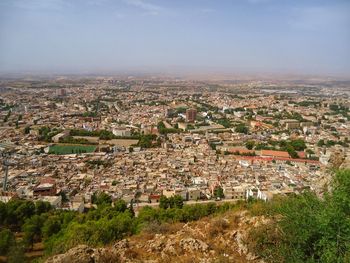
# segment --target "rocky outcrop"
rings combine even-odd
[[[180,241],[180,245],[182,248],[183,249],[188,252],[198,251],[202,252],[206,252],[209,250],[209,246],[204,242],[200,240],[192,238],[185,238]]]
[[[332,153],[329,160],[329,164],[330,168],[332,168],[339,169],[343,164],[346,158],[345,152],[341,151],[336,151]]]
[[[85,245],[81,245],[71,249],[64,254],[60,254],[53,257],[47,260],[46,263],[101,263],[105,262],[106,256],[104,249],[96,249],[89,247]],[[116,260],[113,262],[120,262],[120,261],[116,255],[113,259]],[[112,259],[113,258],[111,256],[110,259]]]
[[[350,169],[350,151],[348,151],[346,157],[345,157],[343,162],[340,166],[339,168],[342,169]]]
[[[178,224],[174,232],[173,226],[169,226],[169,233],[165,232],[159,233],[145,233],[116,242],[114,245],[103,248],[92,248],[85,245],[78,246],[68,251],[64,254],[57,255],[47,260],[46,263],[74,263],[131,262],[146,262],[150,263],[163,262],[170,260],[177,262],[218,262],[259,263],[263,261],[249,251],[245,241],[247,235],[252,227],[256,227],[261,225],[269,223],[269,219],[262,216],[258,217],[251,217],[245,212],[238,212],[229,214],[224,217],[211,219],[207,218],[195,222],[184,224]]]

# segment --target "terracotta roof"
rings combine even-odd
[[[240,154],[245,153],[252,153],[256,152],[253,150],[249,150],[242,147],[229,147],[228,150],[228,152],[232,153],[239,152]]]
[[[306,156],[305,152],[301,151],[300,151],[298,152],[297,153],[299,158],[306,158]]]
[[[148,198],[153,199],[159,199],[160,197],[160,195],[152,194],[148,196],[150,197]]]
[[[298,159],[290,158],[277,157],[277,158],[268,157],[252,156],[235,156],[235,159],[238,160],[242,160],[261,161],[268,161],[270,162],[274,160],[279,161],[283,161],[300,162],[316,164],[321,164],[318,160],[302,159],[303,158]]]
[[[289,158],[290,156],[288,152],[282,151],[266,150],[261,150],[261,155],[264,156],[281,157],[285,158]]]
[[[55,179],[54,179],[50,177],[43,177],[45,178],[41,178],[40,183],[41,184],[55,184]]]

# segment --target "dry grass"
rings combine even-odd
[[[175,233],[181,229],[182,228],[184,224],[180,223],[171,223],[173,224],[165,223],[160,224],[157,222],[153,222],[149,224],[143,229],[143,233],[152,234],[171,234]]]
[[[217,236],[221,234],[226,230],[229,228],[229,223],[224,219],[215,219],[210,225],[208,234],[211,238],[215,238]]]
[[[120,263],[121,261],[120,257],[114,253],[110,250],[105,250],[103,254],[101,254],[99,258],[99,262],[112,263]]]

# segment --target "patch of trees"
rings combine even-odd
[[[296,104],[303,107],[307,107],[312,106],[317,107],[321,105],[321,102],[317,101],[313,101],[307,100],[306,101],[302,101],[297,103]]]
[[[158,132],[161,134],[177,133],[179,133],[181,132],[181,129],[171,128],[166,128],[165,124],[161,121],[160,121],[157,126]]]
[[[187,130],[191,130],[195,129],[195,126],[191,125],[193,124],[188,124],[186,128]]]
[[[214,197],[217,198],[221,199],[225,197],[224,196],[223,188],[219,186],[215,188],[214,191]]]
[[[103,130],[90,131],[81,129],[74,129],[70,130],[70,136],[79,136],[98,137],[102,140],[121,139],[139,139],[139,137],[138,135],[128,136],[115,136],[111,131]]]
[[[160,145],[160,141],[158,141],[155,143],[152,142],[155,141],[157,137],[156,135],[152,134],[148,134],[146,135],[141,135],[139,138],[139,142],[138,140],[137,146],[144,148],[149,148],[156,147]]]
[[[251,250],[267,262],[337,262],[341,263],[349,262],[350,258],[350,170],[343,170],[337,172],[334,178],[331,191],[326,193],[322,198],[317,197],[314,193],[308,192],[294,196],[277,198],[267,203],[258,203],[252,206],[252,212],[272,217],[272,222],[253,229],[250,233],[248,243]],[[277,216],[280,220],[275,220]]]
[[[137,233],[149,224],[156,222],[160,223],[165,222],[186,222],[199,219],[205,216],[226,211],[242,204],[229,204],[217,205],[214,203],[190,205],[183,205],[183,201],[181,197],[176,196],[162,200],[163,208],[157,208],[145,207],[140,210],[137,218],[135,218],[132,203],[129,207],[123,200],[119,199],[113,202],[112,198],[108,194],[102,193],[95,193],[92,198],[93,203],[97,205],[97,209],[91,209],[87,212],[81,214],[77,212],[61,210],[54,210],[48,203],[42,202],[34,202],[22,200],[16,200],[5,203],[0,202],[0,255],[6,255],[10,258],[18,258],[23,257],[24,250],[30,250],[35,242],[43,242],[46,255],[64,252],[69,249],[79,244],[85,244],[93,246],[98,246],[105,245],[122,238]],[[14,232],[22,231],[24,235],[22,241],[15,242]]]
[[[228,114],[233,114],[235,112],[240,112],[245,111],[245,109],[241,107],[236,107],[238,108],[233,108],[225,109],[224,112]]]
[[[243,124],[240,124],[235,127],[235,132],[246,134],[247,134],[249,130],[248,127]]]
[[[92,195],[91,199],[92,203],[98,205],[110,205],[112,203],[112,199],[111,196],[103,192],[97,193],[96,192]]]
[[[8,104],[3,101],[5,100],[0,99],[0,110],[2,111],[6,111],[10,110],[16,106],[16,104]]]
[[[62,129],[55,128],[51,128],[47,126],[44,126],[39,129],[39,140],[41,141],[52,142],[52,137],[53,137],[63,131],[62,130]]]
[[[241,152],[237,150],[238,151],[233,152],[234,155],[247,156],[256,156],[256,153],[254,152]],[[226,155],[226,152],[225,153]]]
[[[143,104],[150,106],[161,105],[168,105],[168,102],[166,101],[150,101],[152,102],[147,102]]]
[[[11,111],[10,109],[5,117],[4,116],[3,122],[7,122],[9,118],[11,115]]]
[[[218,113],[219,109],[219,108],[210,104],[206,103],[202,101],[196,100],[191,100],[194,102],[200,105],[197,109],[199,112],[206,112],[211,111],[215,113]]]
[[[174,208],[182,208],[184,204],[183,201],[182,197],[178,195],[175,195],[168,198],[166,196],[162,195],[159,202],[159,207],[163,209]]]
[[[293,159],[294,158],[298,158],[297,150],[298,151],[302,151],[306,149],[306,145],[304,140],[300,139],[295,139],[297,140],[292,140],[288,141],[284,140],[278,141],[269,140],[268,143],[260,143],[255,146],[255,150],[276,150],[287,151]]]
[[[296,112],[291,112],[291,113],[285,110],[281,111],[283,112],[279,112],[275,113],[274,117],[276,120],[287,119],[295,119],[302,122],[303,121],[307,121],[301,116],[302,115]]]
[[[329,107],[330,110],[338,113],[342,112],[346,112],[350,109],[349,108],[342,105],[332,104],[330,104]]]
[[[93,145],[98,143],[91,142],[84,138],[75,138],[72,136],[68,136],[64,137],[61,137],[59,140],[59,142],[63,143],[72,144],[86,144]]]
[[[255,141],[247,141],[245,144],[246,148],[250,150],[252,150],[253,149],[255,145]]]
[[[91,131],[80,129],[73,129],[71,130],[70,131],[70,136],[84,136],[99,137],[100,133],[100,131]]]
[[[323,139],[319,140],[317,144],[320,147],[327,146],[325,147],[330,147],[336,145],[340,145],[344,147],[349,147],[349,143],[350,143],[349,139],[346,138],[344,141],[339,140],[339,141],[330,140],[326,140],[326,141]]]
[[[210,215],[219,214],[227,211],[232,209],[236,209],[239,207],[245,207],[245,203],[243,200],[242,202],[232,203],[226,203],[218,205],[214,202],[203,204],[185,205],[181,208],[176,208],[176,207],[164,209],[158,209],[147,206],[140,210],[137,219],[143,224],[147,224],[155,222],[159,223],[188,222],[196,220]]]
[[[34,242],[40,239],[41,229],[46,214],[53,210],[49,203],[40,201],[34,203],[30,201],[20,200],[12,200],[7,203],[0,202],[0,255],[9,257],[7,259],[8,262],[24,262],[24,248],[31,248]],[[23,231],[24,233],[23,239],[16,241],[14,232]]]
[[[84,117],[97,117],[97,112],[93,112],[87,111],[89,112],[85,112],[81,115]]]
[[[187,107],[179,107],[174,110],[169,112],[168,115],[169,118],[174,118],[178,116],[178,114],[182,114],[186,113]]]
[[[104,168],[112,166],[112,162],[106,160],[102,160],[98,159],[99,160],[87,160],[85,163],[91,168],[96,168],[100,166],[103,166]]]
[[[24,134],[29,134],[31,129],[30,126],[26,126],[24,129]]]
[[[221,118],[223,119],[219,119],[215,120],[217,123],[225,127],[226,128],[231,128],[232,126],[231,121],[226,118]]]

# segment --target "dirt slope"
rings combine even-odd
[[[254,262],[264,262],[253,254],[249,253],[244,241],[246,236],[250,229],[269,222],[269,220],[262,216],[256,217],[249,216],[246,211],[240,211],[238,212],[229,212],[223,215],[202,219],[198,221],[185,224],[180,223],[159,225],[157,224],[152,224],[140,234],[120,241],[111,246],[100,248],[93,248],[83,245],[74,248],[63,254],[57,255],[47,260],[47,263],[79,263],[126,262],[192,262],[235,262],[239,263]]]

